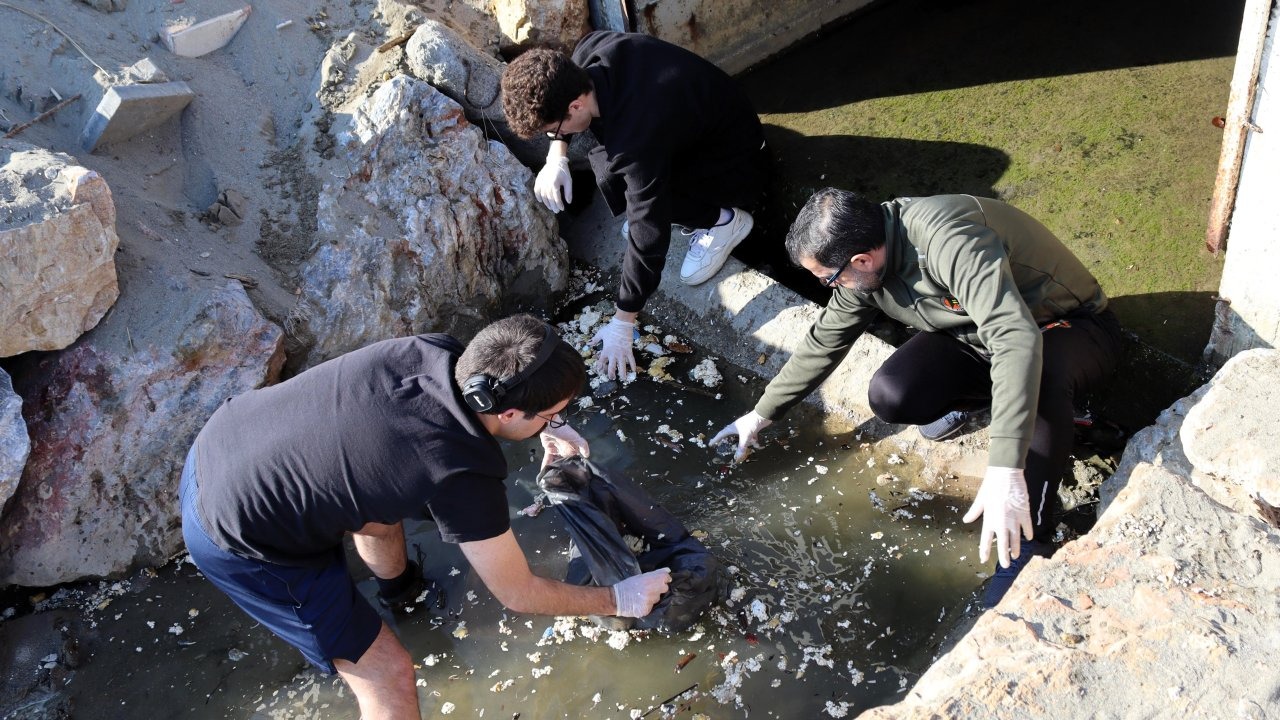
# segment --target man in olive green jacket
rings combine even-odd
[[[743,459],[761,429],[793,407],[827,378],[871,322],[884,314],[920,331],[895,351],[870,381],[869,406],[887,422],[932,426],[934,438],[963,426],[962,411],[991,406],[989,461],[983,483],[964,521],[984,518],[978,557],[985,563],[994,538],[1000,565],[985,598],[989,606],[997,602],[1031,554],[1048,554],[1052,502],[1073,441],[1073,399],[1112,374],[1121,344],[1120,330],[1099,284],[1082,264],[1047,228],[1023,212],[1000,201],[963,195],[903,198],[878,205],[854,193],[828,188],[811,196],[787,235],[790,258],[836,291],[792,357],[770,383],[753,410],[723,429],[711,442],[738,436],[737,459]]]

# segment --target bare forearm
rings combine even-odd
[[[509,593],[511,597],[498,597],[504,606],[515,612],[543,615],[613,615],[616,611],[612,591],[609,587],[576,586],[544,578],[533,576],[526,589],[515,593]]]

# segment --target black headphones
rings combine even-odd
[[[543,323],[545,334],[536,356],[526,367],[509,379],[499,380],[488,374],[479,374],[469,377],[462,386],[463,397],[468,407],[479,413],[488,413],[501,412],[496,409],[511,390],[525,381],[549,359],[559,344],[560,338],[551,325]]]

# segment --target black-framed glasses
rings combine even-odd
[[[557,125],[555,131],[548,131],[545,133],[548,138],[552,140],[565,140],[565,137],[561,135],[560,131],[565,118],[562,118]]]
[[[556,429],[564,426],[568,424],[568,419],[563,418],[558,414],[550,418],[537,413],[535,413],[535,416],[547,422],[547,428]]]
[[[843,265],[834,273],[821,281],[824,287],[829,288],[838,280],[850,263],[850,260]]]

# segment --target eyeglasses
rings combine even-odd
[[[562,427],[568,424],[568,419],[561,418],[559,414],[549,418],[535,412],[535,416],[547,422],[547,428],[554,429]]]
[[[557,125],[555,131],[548,131],[545,133],[548,138],[552,140],[565,140],[565,137],[560,132],[562,126],[565,118],[562,118]]]
[[[850,263],[846,262],[843,266],[834,273],[821,281],[824,287],[829,288],[838,280]]]

